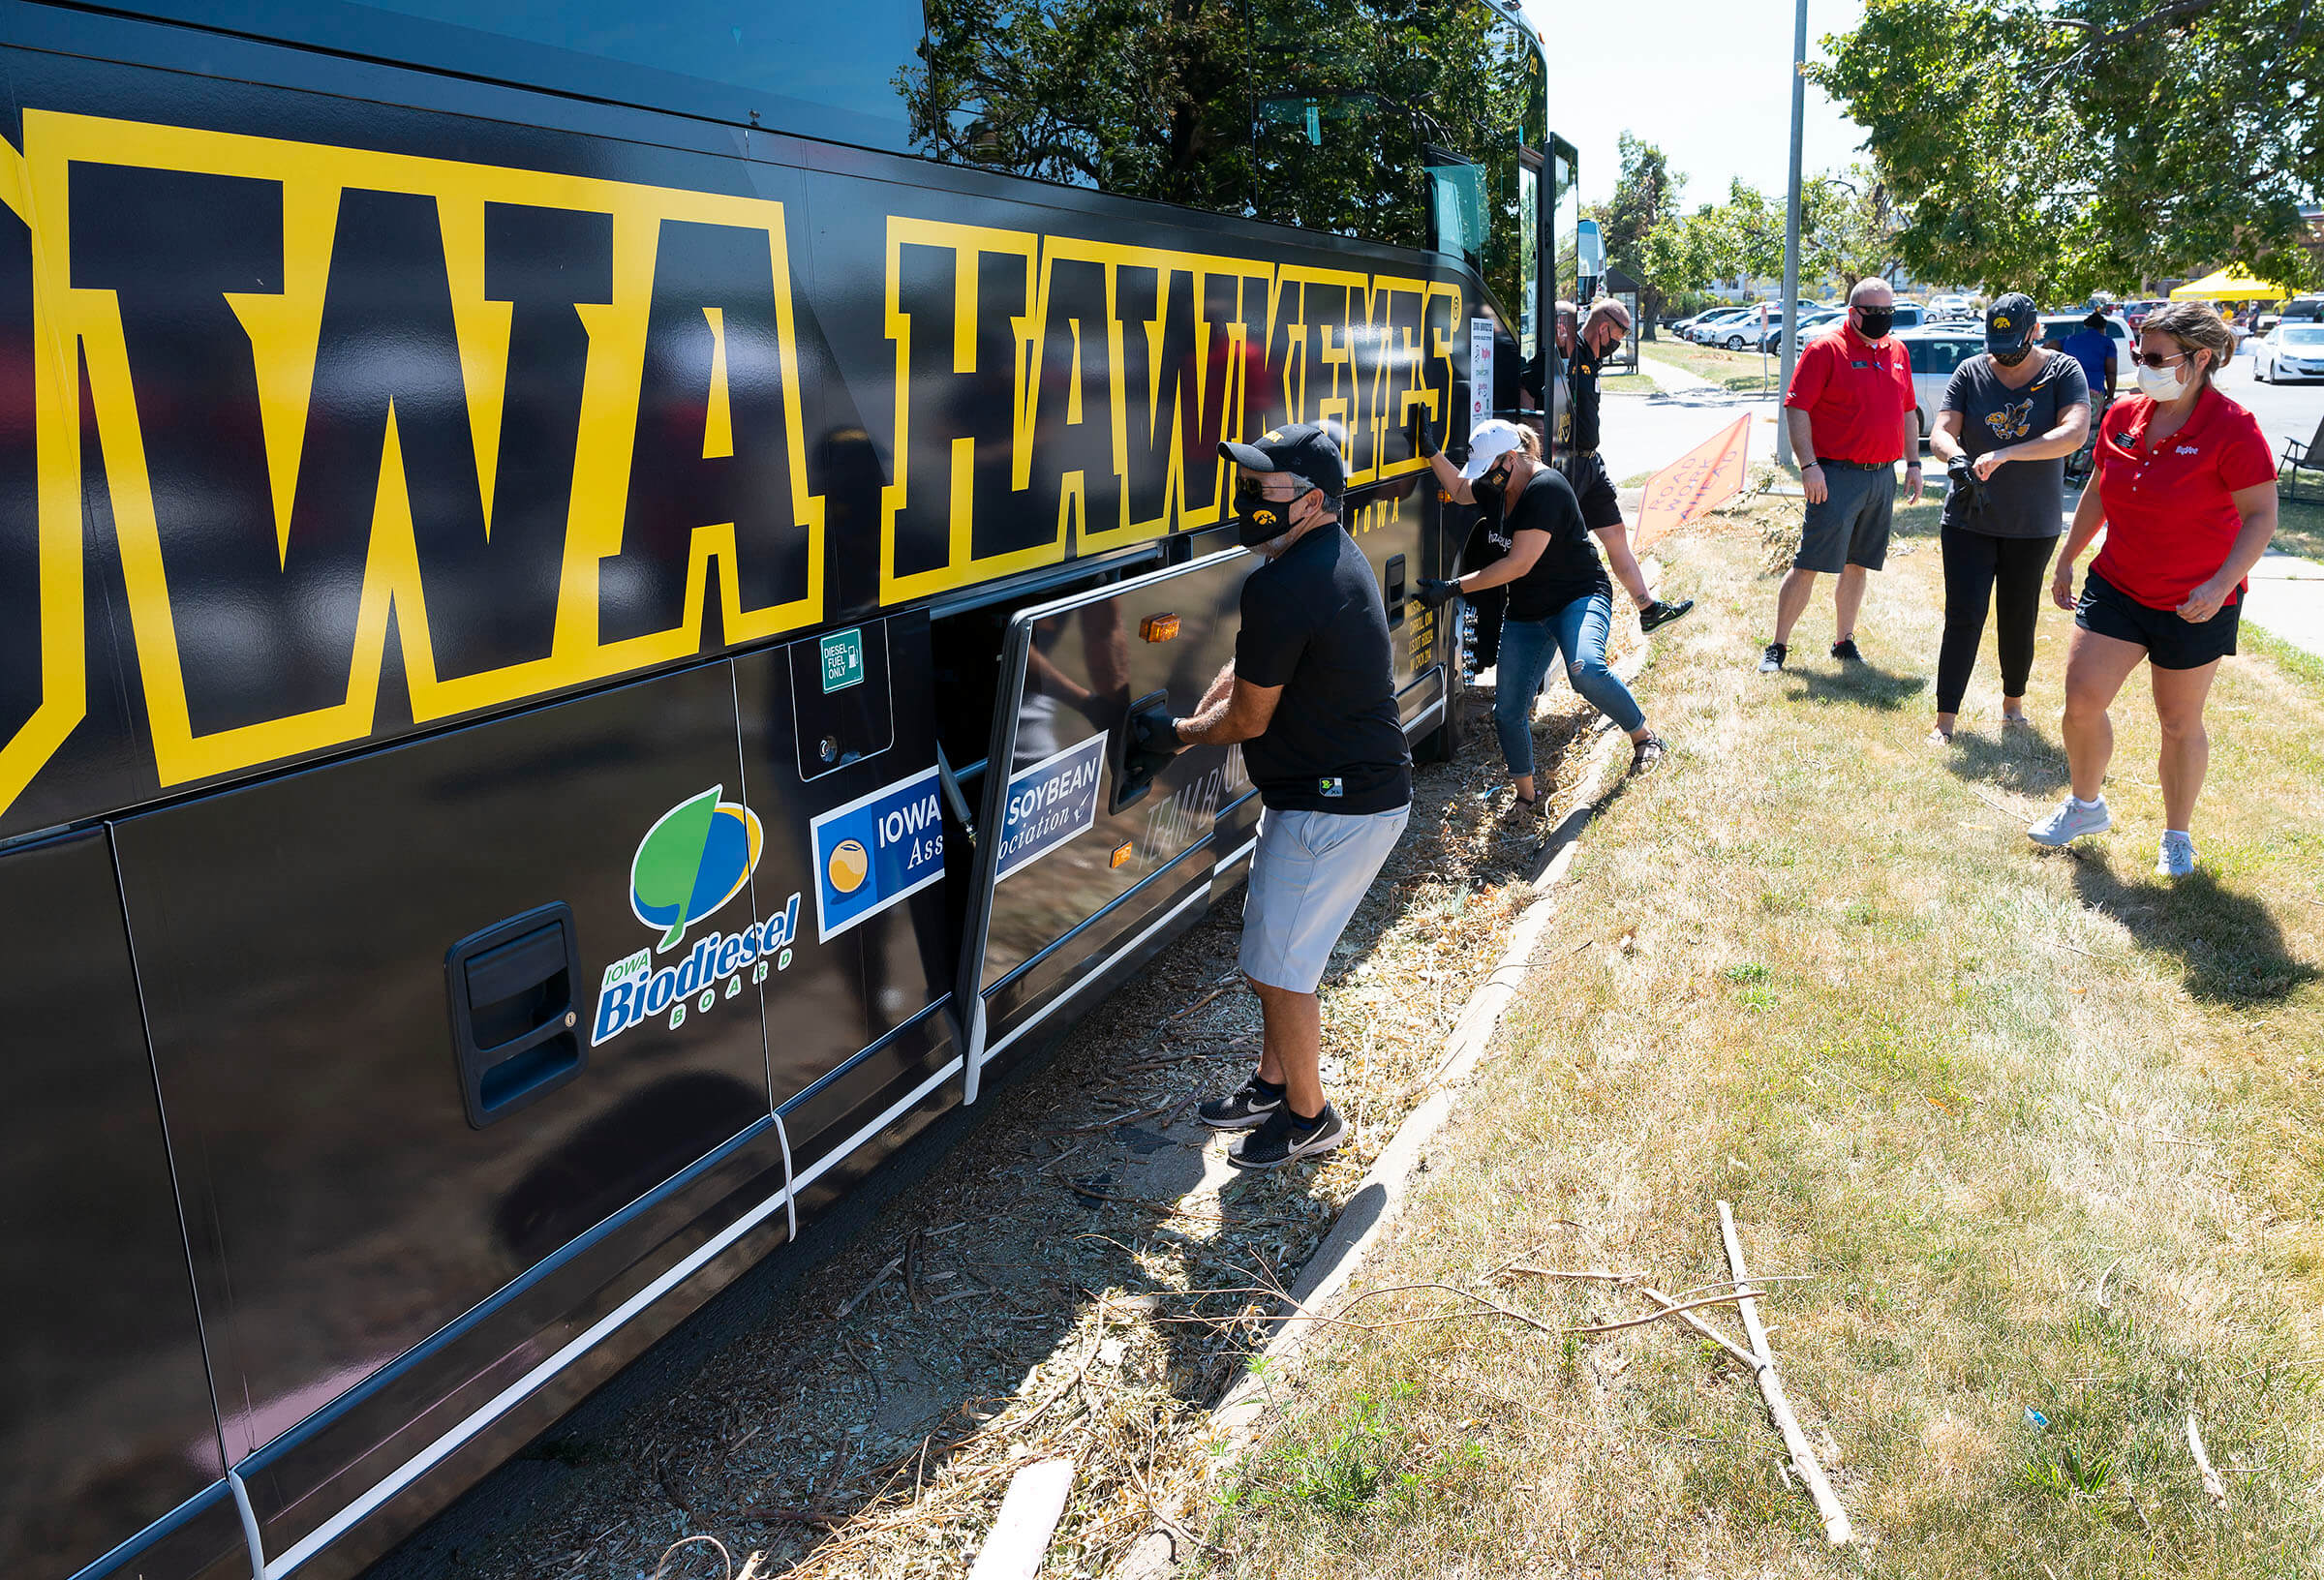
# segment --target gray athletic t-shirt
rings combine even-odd
[[[1972,458],[2040,436],[2055,428],[2075,405],[2088,406],[2088,383],[2080,365],[2072,356],[2037,350],[2046,360],[2028,386],[2013,390],[2003,382],[1989,354],[1979,353],[1959,364],[1947,386],[1942,410],[1963,413],[1961,447]],[[1972,512],[1967,491],[1950,491],[1944,502],[1942,525],[2003,537],[2048,537],[2062,532],[2064,457],[2034,461],[2009,460],[1986,481],[1987,509]]]

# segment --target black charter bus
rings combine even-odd
[[[1469,526],[1424,480],[1408,417],[1466,432],[1474,345],[1527,358],[1554,271],[1539,239],[1560,210],[1540,46],[1514,7],[1470,0],[857,0],[717,8],[688,0],[125,0],[8,6],[0,52],[0,983],[10,1100],[0,1109],[0,1569],[25,1580],[350,1575],[537,1432],[951,1106],[964,1103],[1194,922],[1244,873],[1259,808],[1235,751],[1194,748],[1146,783],[1121,772],[1133,714],[1193,704],[1232,650],[1241,552],[1217,441],[1299,419],[1337,423],[1352,477],[1346,521],[1382,577],[1410,739],[1441,750],[1460,680],[1457,643],[1408,594]]]

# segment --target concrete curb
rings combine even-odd
[[[1517,917],[1500,960],[1471,995],[1451,1032],[1423,1101],[1406,1115],[1304,1266],[1273,1321],[1273,1331],[1253,1367],[1211,1408],[1208,1425],[1220,1469],[1238,1463],[1270,1401],[1271,1375],[1306,1346],[1318,1323],[1300,1320],[1299,1313],[1318,1311],[1344,1291],[1388,1230],[1398,1220],[1425,1165],[1425,1153],[1452,1117],[1464,1089],[1490,1048],[1502,1016],[1534,960],[1536,948],[1555,907],[1556,892],[1579,848],[1581,834],[1621,773],[1614,769],[1627,739],[1611,731],[1592,755],[1578,801],[1544,843],[1530,882],[1536,896]],[[1183,1558],[1176,1533],[1159,1527],[1141,1538],[1112,1570],[1113,1580],[1161,1580],[1175,1573]],[[1612,666],[1626,684],[1635,681],[1651,650],[1643,643]]]

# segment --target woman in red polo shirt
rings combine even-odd
[[[2234,654],[2245,577],[2265,550],[2277,525],[2276,466],[2253,414],[2214,388],[2213,376],[2232,356],[2233,339],[2226,325],[2207,304],[2189,301],[2161,308],[2145,319],[2135,367],[2141,394],[2116,404],[2104,417],[2095,448],[2096,482],[2084,490],[2052,583],[2053,599],[2077,614],[2067,666],[2064,726],[2072,791],[2058,811],[2027,831],[2036,842],[2053,847],[2112,826],[2101,786],[2115,743],[2108,707],[2141,658],[2147,658],[2161,735],[2158,774],[2166,812],[2156,869],[2158,876],[2183,877],[2196,866],[2189,825],[2209,758],[2202,710],[2220,657]],[[2078,604],[2072,596],[2071,564],[2104,524],[2107,541],[2088,572]]]

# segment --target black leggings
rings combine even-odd
[[[2001,537],[1948,525],[1941,530],[1945,597],[1945,621],[1938,669],[1935,709],[1942,714],[1958,714],[1983,635],[1989,602],[1998,605],[1998,641],[2003,696],[2024,696],[2034,658],[2036,621],[2044,575],[2057,543],[2057,536]]]

